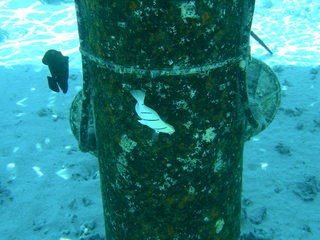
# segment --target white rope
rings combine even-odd
[[[211,70],[222,67],[229,64],[235,63],[243,59],[243,56],[236,57],[227,59],[228,60],[207,65],[191,67],[187,68],[183,67],[175,66],[173,68],[155,69],[145,69],[137,68],[133,66],[129,67],[123,65],[117,64],[111,61],[104,60],[103,58],[95,56],[91,53],[87,51],[80,47],[80,52],[86,59],[94,62],[101,67],[106,68],[114,72],[122,74],[134,74],[139,76],[148,75],[152,77],[163,76],[175,76],[179,75],[200,74],[208,74]]]

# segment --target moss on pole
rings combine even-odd
[[[162,239],[191,240],[199,239],[234,240],[239,239],[240,225],[241,194],[245,99],[245,69],[249,55],[248,44],[254,4],[254,0],[199,0],[195,1],[173,0],[164,1],[148,0],[76,0],[77,13],[84,72],[84,94],[92,102],[95,124],[107,240],[149,240]],[[129,92],[134,89],[146,91],[145,105],[155,110],[163,120],[173,126],[176,131],[172,134],[161,133],[155,137],[154,130],[138,122],[139,118],[135,110],[136,101]]]

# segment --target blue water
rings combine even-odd
[[[75,8],[72,2],[60,4],[58,0],[48,1],[55,4],[46,4],[42,1],[30,0],[1,0],[0,6],[0,180],[0,240],[36,240],[40,239],[75,240],[80,236],[95,239],[102,239],[104,231],[97,161],[92,155],[81,153],[71,132],[68,121],[68,108],[73,98],[82,86],[79,46]],[[257,0],[252,30],[273,50],[274,54],[270,56],[253,38],[251,46],[252,55],[268,63],[277,74],[282,85],[282,102],[275,120],[267,129],[246,143],[244,156],[243,203],[245,215],[242,220],[242,230],[244,239],[279,240],[320,240],[320,157],[320,93],[320,0]],[[46,79],[49,70],[41,64],[43,53],[48,49],[57,49],[70,58],[70,84],[68,94],[57,94],[48,89]]]

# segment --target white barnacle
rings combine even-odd
[[[222,158],[222,153],[220,150],[217,154],[217,156],[216,160],[214,164],[214,172],[216,173],[220,171],[225,167],[225,163]]]
[[[247,62],[245,60],[241,60],[239,63],[239,66],[241,69],[245,69],[247,66]]]
[[[127,165],[128,165],[127,161],[125,157],[125,154],[120,154],[117,160],[117,163],[116,164],[119,175],[120,176],[124,179],[128,181],[129,179],[129,177],[127,169]]]
[[[192,124],[192,123],[193,122],[189,121],[183,124],[188,130]]]
[[[196,92],[196,90],[190,89],[190,97],[193,98],[195,96]]]
[[[129,137],[125,134],[121,136],[120,142],[119,144],[122,149],[126,152],[130,152],[136,147],[137,143],[129,138],[127,138]]]
[[[175,104],[177,109],[181,109],[186,110],[188,109],[188,103],[184,100],[178,100],[180,101],[176,101]]]
[[[215,230],[218,235],[222,230],[225,222],[224,221],[221,217],[215,224]]]
[[[196,14],[196,8],[195,1],[189,1],[186,3],[182,3],[180,6],[181,12],[181,16],[182,20],[186,23],[187,21],[185,20],[189,18],[192,19],[199,18],[199,15]]]
[[[195,168],[199,168],[200,166],[200,161],[201,163],[200,159],[196,158],[192,158],[189,156],[186,157],[188,158],[179,158],[178,156],[177,160],[183,164],[182,167],[183,170],[188,172],[192,172]]]
[[[226,89],[226,84],[220,84],[219,86],[219,90],[222,91]]]
[[[117,22],[117,25],[122,28],[125,28],[126,26],[126,22]]]
[[[188,190],[188,193],[191,194],[195,194],[195,188],[192,186],[190,186]]]
[[[214,164],[214,172],[216,173],[222,170],[225,166],[225,164],[221,157],[218,156],[218,157]]]
[[[205,134],[202,135],[202,140],[206,142],[210,142],[213,141],[216,136],[215,129],[214,127],[211,127],[207,129],[206,130]]]

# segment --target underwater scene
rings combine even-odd
[[[103,201],[101,195],[99,165],[96,155],[95,140],[86,146],[79,145],[80,132],[78,113],[83,84],[81,54],[78,30],[76,9],[74,0],[1,0],[0,5],[0,179],[0,240],[99,240],[108,239],[105,234]],[[255,129],[248,127],[244,135],[243,176],[242,181],[241,240],[320,240],[320,45],[320,0],[256,0],[250,39],[252,61],[247,71],[247,87],[250,109],[260,125]],[[159,111],[144,103],[145,91],[131,90],[129,94],[134,107],[132,115],[140,117],[139,126],[154,133],[150,138],[154,145],[162,135],[171,136],[177,131]],[[119,139],[122,149],[129,153],[137,143],[127,138]],[[215,134],[210,127],[201,140],[208,142],[215,138]],[[196,0],[184,1],[191,12]],[[192,13],[185,13],[186,18],[192,18]],[[257,91],[268,92],[260,97]]]

